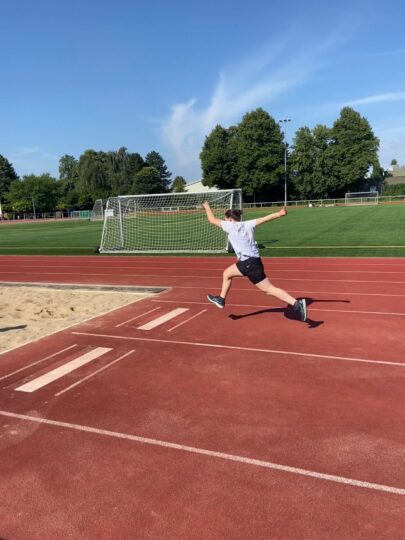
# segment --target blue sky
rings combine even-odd
[[[79,157],[86,149],[115,150],[123,146],[144,156],[151,150],[159,151],[174,175],[182,175],[190,182],[200,178],[199,154],[205,137],[218,123],[225,127],[238,123],[246,112],[262,107],[276,119],[291,118],[286,137],[291,141],[294,131],[305,125],[311,128],[320,123],[331,126],[343,105],[350,105],[367,118],[380,141],[380,162],[386,168],[394,157],[405,165],[405,3],[399,0],[322,2],[309,0],[288,2],[224,0],[185,1],[71,0],[1,2],[0,35],[0,153],[10,161],[19,175],[48,172],[58,177],[59,158],[66,153]]]

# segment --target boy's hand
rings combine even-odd
[[[282,217],[286,215],[287,215],[287,211],[286,208],[283,208],[283,209],[279,211],[279,216]]]
[[[210,208],[208,201],[205,201],[202,206],[204,206],[202,207],[206,210]]]

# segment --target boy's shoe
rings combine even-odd
[[[297,300],[294,306],[294,310],[298,315],[301,321],[304,322],[306,321],[307,317],[306,300],[304,299],[300,299],[298,300]]]
[[[222,309],[225,307],[225,299],[220,296],[211,295],[207,295],[207,298],[208,300],[219,308]]]

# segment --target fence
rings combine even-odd
[[[295,200],[287,201],[287,207],[306,207],[310,206],[319,207],[345,206],[345,198],[336,198],[334,199],[317,199]],[[243,208],[257,208],[280,207],[285,207],[285,201],[272,201],[270,202],[265,202],[243,203]],[[382,196],[378,198],[378,204],[386,204],[405,203],[405,194],[404,195]]]
[[[74,219],[90,219],[92,216],[92,210],[83,210],[77,211],[63,212],[59,211],[43,213],[25,213],[9,212],[5,212],[0,216],[0,220],[13,221],[36,220],[51,220]]]

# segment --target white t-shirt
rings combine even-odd
[[[254,230],[256,226],[256,220],[251,220],[238,222],[234,221],[221,221],[221,228],[228,234],[228,238],[233,248],[238,259],[243,261],[250,257],[260,257],[259,251],[254,236]]]

